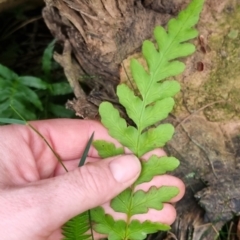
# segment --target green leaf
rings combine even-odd
[[[17,74],[5,66],[4,66],[0,64],[0,77],[4,78],[2,79],[11,80],[15,80],[18,76]]]
[[[54,83],[50,85],[51,93],[54,96],[61,95],[65,95],[73,92],[72,91],[72,90],[70,86],[67,82],[57,82],[59,83]]]
[[[137,86],[139,91],[140,91],[142,97],[147,95],[147,91],[149,91],[149,86],[148,86],[151,81],[151,77],[149,74],[144,68],[136,59],[132,59],[130,65],[131,71],[133,78],[133,79]],[[120,97],[118,94],[121,102],[121,98],[125,97],[124,96]],[[146,104],[147,106],[147,103]]]
[[[49,103],[47,107],[49,112],[51,112],[55,117],[66,118],[71,118],[75,115],[74,112],[61,105],[50,103]]]
[[[6,89],[2,89],[0,92],[1,93],[0,96],[0,102],[5,102],[6,99],[7,101],[9,94],[10,96],[10,91],[7,87]],[[1,84],[1,79],[0,81],[0,86]]]
[[[24,118],[24,119],[29,120],[33,120],[37,119],[35,112],[33,112],[29,105],[24,99],[20,98],[18,97],[20,96],[14,96],[16,97],[9,102],[8,100],[9,107],[8,107],[9,109],[12,105]],[[12,110],[9,111],[12,112],[11,116],[8,117],[14,117],[12,118],[18,117],[14,111]],[[3,116],[6,116],[4,112],[0,114]]]
[[[167,98],[172,97],[177,94],[180,90],[180,85],[178,82],[174,81],[165,81],[162,83],[153,83],[153,86],[151,91],[151,95],[149,96],[148,97],[148,101],[145,103],[148,104],[154,102],[158,100],[164,99]]]
[[[4,112],[6,110],[10,107],[9,101],[3,101],[0,106],[0,113]],[[3,114],[2,116],[4,116]]]
[[[4,118],[0,118],[0,122],[6,124],[17,124],[26,125],[26,122],[18,119]]]
[[[150,126],[166,118],[171,111],[172,111],[174,104],[174,102],[173,98],[167,98],[160,100],[156,101],[153,105],[147,106],[143,115],[142,116],[142,124],[143,125],[139,126],[139,131],[141,131]]]
[[[43,110],[42,102],[40,100],[38,96],[34,91],[27,87],[23,85],[20,85],[19,83],[19,88],[18,92],[15,92],[15,96],[17,97],[17,96],[21,98],[30,103],[31,102],[36,107],[41,110]]]
[[[102,158],[106,158],[118,155],[124,154],[124,150],[123,147],[117,148],[113,143],[107,142],[103,140],[97,140],[93,142],[93,146],[95,147],[98,152],[99,156]]]
[[[138,156],[141,156],[150,151],[157,148],[162,147],[166,144],[165,143],[171,139],[174,132],[174,129],[172,125],[170,124],[162,124],[155,128],[149,129],[149,130],[145,132],[140,136],[138,150]]]
[[[36,119],[36,111],[38,110],[42,111],[43,107],[39,97],[32,89],[22,83],[25,83],[28,79],[23,77],[19,77],[15,74],[13,74],[14,78],[7,80],[4,78],[0,77],[0,87],[2,90],[0,96],[0,116],[3,118],[16,118],[17,115],[14,113],[10,107],[11,105],[18,110],[21,115],[27,120],[32,120]],[[2,68],[6,69],[1,65]],[[23,81],[20,80],[23,79]]]
[[[179,189],[177,187],[167,186],[163,186],[159,188],[154,187],[153,185],[148,192],[145,192],[141,190],[139,190],[133,194],[132,203],[132,208],[130,212],[130,216],[134,215],[135,214],[140,214],[147,213],[149,208],[153,208],[157,210],[161,210],[163,208],[163,204],[164,202],[168,202],[179,193]]]
[[[64,237],[63,240],[76,240],[93,239],[90,237],[92,236],[87,233],[90,227],[89,221],[89,217],[88,212],[85,212],[73,218],[66,223],[64,225],[62,228],[62,233]]]
[[[160,121],[168,116],[169,112],[171,112],[173,108],[174,104],[174,100],[171,98],[167,98],[160,100],[156,101],[153,105],[147,106],[144,112],[142,114],[141,109],[143,103],[142,100],[134,95],[133,91],[130,90],[127,85],[121,84],[123,85],[118,86],[117,91],[118,95],[120,96],[124,96],[126,97],[120,99],[120,103],[125,107],[129,117],[134,121],[138,128],[141,133],[145,128],[150,126]]]
[[[135,184],[136,185],[140,184],[144,182],[148,182],[151,181],[154,176],[160,175],[164,174],[169,171],[173,171],[175,169],[179,166],[179,160],[173,157],[168,157],[166,156],[162,157],[158,157],[154,155],[150,157],[151,158],[147,161],[142,161],[142,170],[140,175]]]
[[[141,116],[141,113],[142,101],[139,97],[135,96],[133,91],[129,89],[128,85],[122,84],[117,87],[117,94],[120,96],[124,96],[124,99],[123,97],[119,99],[121,104],[125,107],[126,110],[129,117],[134,121],[138,128],[139,123],[138,123]]]
[[[47,47],[44,51],[42,59],[42,69],[45,75],[48,77],[51,71],[52,67],[52,61],[53,51],[56,41],[56,39],[54,39]]]
[[[146,239],[147,235],[158,231],[166,231],[170,230],[170,226],[168,226],[168,225],[155,222],[145,221],[142,223],[136,220],[132,220],[130,224],[128,230],[128,234],[127,239],[133,239],[142,240]]]
[[[107,234],[109,240],[120,240],[125,239],[125,234],[126,222],[125,222],[122,220],[115,221],[111,215],[105,214],[105,213],[102,207],[98,207],[96,208],[91,210],[91,215],[92,219],[94,222],[94,226],[93,226],[95,231],[102,234]]]
[[[22,84],[26,86],[31,87],[38,89],[46,89],[48,88],[48,84],[41,79],[36,77],[30,76],[21,76],[23,77],[18,77],[18,79],[21,83]]]
[[[128,213],[131,207],[131,198],[132,192],[130,188],[128,188],[125,190],[116,197],[111,201],[111,206],[116,212],[127,213]]]
[[[115,109],[111,103],[107,102],[103,102],[100,106],[99,108],[99,112],[101,116],[101,120],[104,126],[109,130],[109,134],[113,137],[117,139],[124,146],[128,147],[133,153],[137,153],[137,141],[139,134],[136,128],[132,127],[133,126],[127,127],[126,121],[122,118],[120,116],[118,110]]]

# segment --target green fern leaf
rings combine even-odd
[[[20,114],[27,120],[36,119],[36,115],[32,110],[32,105],[31,105],[21,97],[15,95],[13,99],[12,97],[10,101],[8,99],[7,104],[8,108],[3,112],[1,112],[1,115],[11,117],[17,116],[18,117],[14,111],[10,108],[12,107],[15,109],[17,109]]]
[[[72,93],[72,89],[69,84],[70,83],[64,82],[59,82],[57,83],[52,83],[50,86],[51,91],[51,95],[55,96],[68,94],[71,93]]]
[[[163,186],[159,188],[152,186],[148,192],[145,192],[141,190],[139,190],[132,195],[131,189],[128,189],[124,191],[111,201],[111,206],[116,212],[127,213],[129,217],[130,217],[136,214],[142,214],[147,212],[149,208],[153,208],[159,210],[163,209],[163,203],[169,201],[179,193],[179,189],[175,187],[165,186]]]
[[[121,118],[118,110],[114,108],[112,104],[108,102],[104,102],[100,105],[99,110],[99,112],[101,116],[105,116],[106,117],[102,117],[102,121],[103,125],[107,127],[109,130],[109,134],[113,137],[119,140],[120,143],[124,146],[128,147],[133,153],[137,153],[137,139],[139,138],[139,134],[136,128],[135,128],[131,126],[128,127],[126,121],[122,118]]]
[[[179,189],[176,187],[167,186],[163,186],[159,188],[154,187],[153,185],[148,192],[145,192],[141,190],[139,190],[133,194],[132,203],[132,208],[129,214],[131,216],[136,214],[147,213],[149,208],[153,208],[159,210],[163,209],[163,204],[164,202],[168,202],[179,193]]]
[[[91,214],[92,218],[95,223],[94,226],[94,230],[102,234],[104,234],[108,235],[108,240],[119,240],[136,239],[138,240],[145,239],[147,234],[156,232],[157,231],[165,231],[170,230],[170,229],[169,225],[165,224],[157,223],[155,222],[145,221],[141,223],[139,221],[135,220],[131,221],[127,230],[126,232],[126,224],[127,223],[122,220],[115,221],[110,215],[106,214],[105,213],[102,207],[98,207],[92,210],[91,209]]]
[[[171,97],[177,94],[180,90],[180,85],[178,82],[174,81],[166,81],[162,83],[157,83],[153,84],[153,88],[151,92],[152,95],[148,96],[148,100],[147,104],[157,101],[162,99]]]
[[[91,210],[91,215],[92,219],[95,223],[93,227],[95,231],[96,231],[99,233],[108,235],[108,239],[111,240],[121,240],[125,239],[125,234],[126,222],[125,222],[122,220],[115,221],[111,215],[105,214],[105,213],[102,207],[98,207],[96,208]]]
[[[160,158],[154,155],[147,161],[142,161],[142,170],[140,175],[135,184],[136,185],[140,184],[144,182],[148,182],[151,181],[154,176],[164,174],[169,171],[173,171],[175,169],[179,166],[179,160],[173,157],[169,157],[165,156],[166,157],[160,157]]]
[[[131,210],[131,204],[132,192],[130,188],[129,188],[125,190],[112,200],[110,206],[117,212],[125,213],[129,213]]]
[[[167,141],[168,142],[171,139],[174,132],[174,129],[172,125],[170,124],[162,124],[155,128],[149,129],[149,130],[145,132],[141,135],[140,136],[137,148],[137,155],[140,156],[141,156],[147,152],[160,147],[163,147]]]
[[[36,77],[30,76],[20,76],[22,77],[18,77],[18,79],[21,83],[22,84],[29,87],[33,87],[37,89],[44,89],[44,90],[48,88],[48,84],[41,79]]]
[[[17,74],[8,68],[0,64],[0,78],[8,80],[16,79],[18,76]]]
[[[63,240],[76,240],[93,239],[90,237],[92,236],[87,233],[90,228],[89,221],[89,217],[88,212],[85,212],[73,218],[66,223],[65,224],[62,228],[62,233],[64,237]]]
[[[123,147],[118,148],[112,143],[101,140],[96,140],[95,142],[94,140],[93,146],[97,149],[98,153],[101,158],[106,158],[122,154],[124,153],[124,151]]]
[[[22,77],[18,77],[18,75],[6,67],[0,64],[0,88],[4,90],[1,91],[0,104],[0,108],[1,116],[7,118],[13,118],[17,116],[12,110],[10,106],[12,106],[16,109],[18,109],[19,113],[27,120],[37,119],[35,112],[37,109],[41,111],[43,110],[42,104],[37,94],[30,88],[26,85],[31,85],[30,83],[32,79],[32,86],[40,88],[45,88],[46,84],[38,78]]]
[[[119,96],[124,96],[124,98],[120,98],[120,103],[127,108],[126,109],[126,110],[129,117],[134,121],[138,128],[141,133],[146,127],[147,127],[154,124],[163,119],[165,119],[172,110],[174,105],[174,100],[171,98],[165,98],[161,100],[157,101],[154,105],[147,106],[143,114],[142,111],[141,113],[143,101],[138,97],[134,95],[133,91],[129,89],[127,85],[122,84],[118,87],[117,92]],[[144,123],[141,125],[140,119]],[[161,109],[161,111],[158,110]]]
[[[56,39],[55,39],[50,43],[49,43],[47,47],[44,51],[42,59],[42,69],[45,75],[45,77],[47,77],[48,78],[52,69],[52,62],[53,62],[52,60],[53,52],[56,41]]]
[[[129,232],[127,238],[125,239],[134,239],[141,240],[146,239],[147,235],[158,231],[166,231],[170,230],[170,228],[169,226],[165,224],[155,223],[148,221],[142,223],[138,222],[140,221],[134,220],[130,223],[128,231]]]
[[[30,100],[33,105],[37,108],[41,110],[43,110],[43,107],[41,102],[37,94],[32,90],[24,85],[23,85],[20,83],[18,83],[18,90],[15,94],[16,98],[18,96],[26,101],[28,101]],[[14,98],[14,94],[11,97],[10,101]]]

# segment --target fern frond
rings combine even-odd
[[[2,89],[0,99],[0,108],[1,116],[8,118],[12,118],[16,117],[15,113],[12,110],[10,106],[12,106],[19,111],[21,115],[22,115],[28,120],[36,119],[35,113],[33,110],[37,109],[41,111],[43,110],[42,104],[37,94],[30,88],[27,86],[31,86],[37,89],[46,89],[46,83],[40,79],[35,77],[19,77],[16,73],[4,66],[0,64],[0,88]]]
[[[99,110],[102,123],[108,130],[110,135],[118,140],[123,146],[128,148],[141,160],[142,166],[142,171],[139,178],[134,185],[124,191],[111,201],[111,207],[117,212],[126,213],[126,222],[121,223],[125,229],[123,233],[119,226],[120,223],[97,209],[94,216],[97,231],[102,232],[109,230],[109,239],[140,239],[144,239],[148,233],[160,230],[166,230],[170,227],[163,224],[148,222],[141,223],[136,220],[132,220],[133,215],[146,213],[150,209],[162,210],[164,202],[168,202],[179,193],[179,189],[172,186],[152,187],[146,192],[140,190],[136,191],[135,188],[138,184],[151,181],[154,176],[163,174],[174,169],[179,165],[179,161],[172,157],[163,157],[151,156],[146,163],[141,158],[145,153],[162,146],[171,139],[174,132],[174,127],[170,124],[159,124],[159,121],[165,119],[172,110],[174,105],[174,101],[173,97],[180,89],[180,84],[175,81],[162,81],[165,79],[184,72],[185,64],[175,59],[192,54],[195,50],[195,46],[187,41],[196,37],[198,33],[193,27],[198,22],[199,16],[203,6],[204,0],[193,0],[186,9],[181,12],[176,19],[171,19],[167,26],[167,30],[159,26],[154,29],[154,35],[157,47],[152,42],[147,40],[143,42],[142,52],[148,66],[147,70],[136,59],[132,59],[131,64],[131,70],[134,81],[138,89],[139,96],[134,93],[127,85],[122,84],[117,87],[117,93],[120,102],[125,108],[128,115],[135,123],[136,127],[128,126],[125,120],[121,118],[118,110],[114,108],[112,104],[104,101],[100,106]],[[108,151],[104,148],[112,143],[106,143],[101,145],[95,145],[99,153]],[[112,153],[117,153],[115,147],[113,147]]]
[[[89,220],[89,216],[88,212],[85,212],[73,218],[66,223],[65,224],[62,228],[62,233],[64,237],[63,240],[88,240],[92,239],[91,236],[88,231],[89,231],[90,227]]]
[[[162,145],[157,143],[153,144],[151,149],[143,146],[148,145],[148,141],[152,143],[153,139],[144,138],[145,144],[141,143],[141,136],[146,129],[166,117],[173,108],[174,102],[172,98],[180,89],[180,85],[175,81],[168,81],[162,84],[158,82],[168,77],[176,75],[184,71],[185,65],[181,62],[173,59],[189,55],[195,51],[194,45],[185,42],[197,36],[198,32],[192,27],[197,23],[203,4],[204,0],[193,0],[186,10],[182,11],[176,19],[170,20],[167,27],[167,31],[162,27],[156,27],[154,31],[154,35],[158,46],[158,50],[151,41],[146,40],[143,44],[142,51],[148,65],[148,72],[135,58],[131,62],[131,70],[133,77],[141,96],[135,96],[132,90],[126,85],[123,84],[117,87],[117,93],[120,102],[125,108],[129,117],[133,120],[137,127],[134,129],[127,127],[122,118],[116,114],[111,119],[107,113],[114,112],[113,106],[109,103],[103,103],[100,107],[99,111],[102,119],[102,122],[109,130],[110,135],[117,139],[125,146],[131,149],[139,157],[146,152]],[[168,93],[168,98],[162,96],[162,87],[167,84],[171,89]],[[135,134],[134,140],[128,135]],[[170,139],[165,139],[164,144]]]

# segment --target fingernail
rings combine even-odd
[[[109,165],[111,171],[113,175],[113,176],[117,182],[123,183],[134,178],[135,179],[139,174],[141,170],[141,167],[140,162],[136,156],[132,155],[125,155],[123,156],[119,156],[112,160]]]

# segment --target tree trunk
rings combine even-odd
[[[156,25],[165,25],[169,18],[179,11],[181,4],[185,0],[142,0],[93,0],[45,0],[46,6],[43,12],[43,16],[48,27],[57,40],[61,42],[65,46],[64,57],[57,54],[55,58],[63,67],[70,83],[74,90],[76,97],[82,102],[76,101],[69,103],[78,115],[87,118],[91,118],[96,116],[96,108],[92,107],[92,111],[89,112],[90,107],[88,99],[97,105],[103,98],[117,102],[114,89],[119,82],[119,72],[122,61],[131,54],[140,50],[142,42],[152,36],[153,30]],[[87,100],[85,95],[78,86],[78,81],[83,82],[92,90]],[[70,57],[69,50],[73,51]]]

